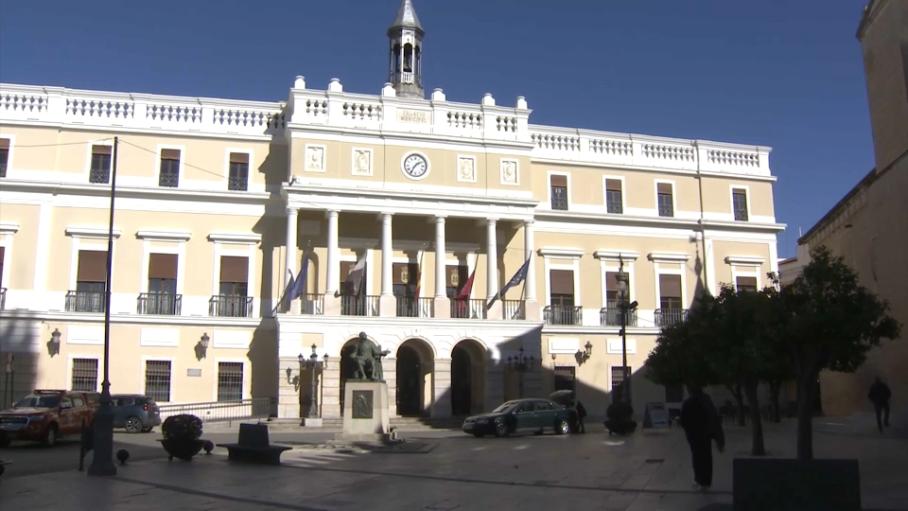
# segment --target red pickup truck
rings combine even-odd
[[[61,390],[35,390],[35,391],[16,402],[12,408],[0,411],[0,446],[6,446],[13,440],[24,440],[39,441],[49,446],[54,445],[62,436],[80,434],[83,427],[90,425],[94,417],[95,408],[90,404],[87,393]]]

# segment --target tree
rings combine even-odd
[[[784,340],[791,351],[797,375],[798,401],[797,453],[800,460],[813,459],[812,438],[812,405],[816,399],[817,383],[820,371],[824,369],[847,372],[853,372],[864,362],[867,352],[884,338],[894,339],[899,336],[900,324],[886,314],[888,305],[858,283],[856,274],[846,265],[841,257],[832,256],[826,248],[821,246],[811,251],[811,261],[792,284],[782,289],[781,298],[784,311],[782,329]]]

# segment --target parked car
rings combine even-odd
[[[154,400],[146,395],[112,395],[114,415],[114,427],[120,427],[125,428],[127,432],[134,433],[151,431],[153,427],[161,424],[161,420],[158,406]]]
[[[489,413],[467,417],[462,426],[463,431],[479,438],[489,433],[499,437],[520,432],[527,432],[542,433],[545,429],[550,428],[557,434],[564,434],[572,431],[576,422],[576,412],[547,399],[519,399],[505,402]]]
[[[94,410],[88,403],[83,393],[60,390],[36,390],[15,403],[12,408],[0,411],[0,446],[7,446],[13,439],[39,441],[49,446],[56,444],[63,436],[80,434],[83,428],[90,425],[94,417]]]

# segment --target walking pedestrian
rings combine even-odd
[[[879,432],[882,434],[884,427],[889,427],[890,404],[891,392],[888,386],[884,383],[880,377],[876,377],[875,382],[871,385],[868,396],[874,407]]]
[[[578,424],[577,425],[577,433],[585,433],[584,418],[586,417],[587,413],[585,408],[579,400],[577,400],[575,406],[577,417]]]
[[[713,403],[700,387],[693,386],[689,388],[689,397],[682,403],[681,418],[681,424],[685,432],[691,451],[695,482],[694,487],[702,491],[708,490],[712,483],[712,444],[714,440],[720,453],[724,450],[725,441],[720,418]]]

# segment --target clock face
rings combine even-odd
[[[418,179],[427,175],[429,169],[428,162],[423,155],[416,153],[412,153],[407,155],[402,162],[402,168],[405,174],[411,178]]]

